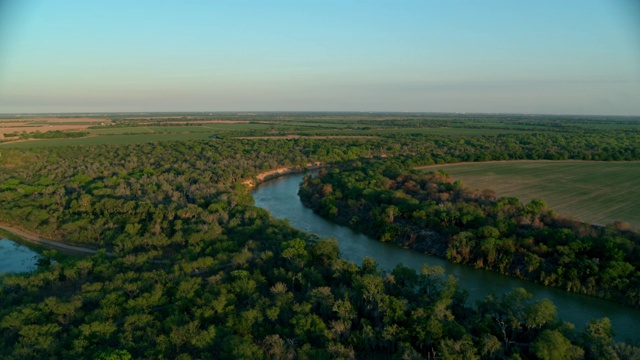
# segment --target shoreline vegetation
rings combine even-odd
[[[11,224],[0,223],[0,229],[1,229],[16,236],[22,240],[54,250],[63,252],[69,255],[88,255],[97,253],[99,250],[65,243],[64,240],[55,240],[45,238],[33,231],[28,231]],[[250,191],[261,183],[268,180],[281,176],[313,170],[328,166],[319,162],[314,163],[308,163],[303,166],[282,167],[262,172],[258,174],[251,179],[247,179],[241,182]],[[107,252],[108,255],[115,255],[115,254]]]
[[[45,238],[33,231],[28,231],[11,224],[0,223],[0,229],[12,234],[24,241],[38,245],[70,255],[89,255],[97,253],[99,250],[65,243],[64,240],[55,240]],[[278,168],[262,172],[258,174],[252,179],[247,179],[241,182],[250,191],[261,183],[274,178],[285,175],[304,172],[321,168],[329,165],[318,162],[314,163],[308,163],[303,166],[283,167]],[[114,256],[115,254],[107,252],[106,255]]]
[[[97,253],[100,250],[65,243],[62,239],[58,241],[44,238],[40,235],[32,231],[28,231],[12,225],[0,223],[0,228],[19,237],[22,240],[54,250],[61,250],[69,255],[84,255]],[[263,182],[282,176],[310,171],[325,168],[339,167],[339,164],[326,164],[319,162],[314,163],[308,163],[301,166],[295,166],[281,167],[259,173],[250,179],[243,180],[241,183],[250,191]],[[436,167],[445,167],[469,164],[481,164],[478,162],[461,162],[459,163],[441,164],[417,166],[412,169],[417,170],[426,170]],[[517,163],[536,162],[559,162],[556,160],[500,160],[498,161],[488,161],[482,163],[502,163],[513,162]],[[423,248],[413,248],[406,246],[402,246],[405,248],[437,255],[442,258],[446,259],[446,253],[438,254],[438,252],[428,251]],[[585,160],[564,160],[561,162],[585,162]],[[592,224],[593,226],[604,227],[605,225]],[[110,255],[116,255],[112,253],[106,253]]]
[[[0,223],[0,229],[1,229],[18,237],[22,240],[53,250],[55,250],[68,255],[89,255],[97,253],[99,250],[68,244],[61,240],[59,241],[44,238],[37,234],[36,233],[19,228],[14,225]],[[114,255],[110,253],[106,253],[109,255]]]
[[[332,165],[330,165],[319,162],[313,163],[308,163],[302,166],[298,166],[282,167],[262,172],[258,174],[251,179],[247,179],[241,182],[246,186],[249,191],[257,186],[261,183],[268,180],[281,176],[289,174],[300,173],[325,167]]]
[[[426,229],[418,230],[414,228],[415,233],[411,237],[422,239],[418,241],[408,241],[403,240],[398,244],[404,248],[437,256],[449,261],[460,262],[472,267],[483,268],[482,262],[474,264],[451,257],[447,250],[443,245],[441,235],[433,231]],[[0,223],[0,228],[19,237],[23,240],[55,250],[60,251],[65,254],[75,256],[80,256],[94,254],[100,250],[68,244],[61,240],[46,239],[35,233],[7,224]],[[319,162],[307,163],[302,166],[287,166],[261,172],[250,179],[243,180],[241,183],[250,191],[261,183],[281,176],[325,168],[340,168],[339,164],[327,164]],[[520,275],[520,268],[514,273],[505,273],[497,269],[486,268],[487,270],[494,271],[506,276],[513,276],[521,279],[543,284],[548,286],[559,287]],[[458,163],[416,166],[413,170],[427,170],[434,167],[443,167],[467,164],[480,164],[477,162]],[[355,228],[380,240],[379,236],[370,230],[354,227],[354,222],[337,221],[337,223]],[[323,212],[310,204],[308,196],[304,198],[300,198],[306,206],[311,208],[321,216]],[[487,163],[508,162],[531,162],[536,160],[503,160],[499,161],[490,161]],[[609,300],[614,299],[583,292],[583,294]],[[308,186],[306,180],[301,186],[301,191]],[[584,160],[565,160],[569,162],[581,162]],[[638,305],[621,302],[626,305],[632,305],[638,309]],[[113,253],[106,252],[107,256],[117,256]],[[335,221],[335,219],[324,215],[325,217]],[[565,288],[566,291],[577,291]],[[542,162],[552,160],[537,160]],[[605,226],[596,225],[600,228]],[[364,161],[369,159],[360,159]]]
[[[637,269],[640,260],[636,254],[640,246],[640,235],[619,222],[606,226],[595,226],[564,218],[546,209],[546,203],[535,199],[524,205],[515,197],[498,198],[492,190],[473,191],[441,174],[421,174],[390,162],[381,163],[369,162],[347,168],[321,171],[317,177],[305,177],[299,192],[302,203],[321,216],[363,232],[383,242],[390,242],[451,261],[563,289],[614,301],[634,307],[640,308],[640,277]]]

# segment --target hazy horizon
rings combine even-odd
[[[604,117],[627,118],[636,118],[640,119],[640,115],[591,114],[573,114],[569,113],[563,114],[555,113],[527,113],[505,112],[452,112],[418,111],[364,111],[302,110],[298,111],[280,110],[218,110],[212,111],[173,110],[169,111],[97,111],[73,112],[0,112],[0,116],[44,116],[48,115],[52,116],[97,115],[142,115],[147,114],[152,115],[166,115],[168,114],[177,116],[192,115],[225,115],[248,116],[266,114],[355,114],[380,114],[399,115],[403,114],[412,115],[473,115],[496,116],[522,116],[543,117],[547,116],[570,117]]]
[[[353,1],[239,1],[174,3],[169,1],[99,2],[26,0],[0,3],[0,114],[53,113],[206,112],[377,112],[627,116],[640,116],[640,4],[634,0],[539,1],[530,3],[496,0],[484,2],[464,1],[373,1],[365,3]]]

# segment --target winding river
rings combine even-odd
[[[596,298],[568,292],[470,267],[447,262],[439,258],[401,248],[395,245],[383,243],[343,226],[332,223],[315,214],[312,210],[304,207],[297,196],[299,186],[304,174],[290,174],[267,181],[257,186],[253,192],[256,205],[269,211],[274,217],[289,220],[290,225],[307,232],[316,234],[322,237],[333,237],[337,239],[342,257],[361,265],[364,256],[374,258],[382,270],[391,270],[399,263],[419,271],[423,264],[438,265],[444,268],[447,274],[454,275],[459,281],[459,287],[468,291],[470,304],[491,293],[501,294],[521,286],[534,295],[534,299],[548,298],[554,302],[558,309],[558,314],[561,319],[575,324],[578,329],[582,329],[589,320],[607,316],[612,322],[617,340],[624,341],[640,342],[640,310]]]

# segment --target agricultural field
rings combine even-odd
[[[31,115],[0,115],[0,148],[27,148],[72,145],[117,144],[128,144],[172,140],[203,139],[213,137],[224,138],[271,137],[275,139],[297,137],[363,137],[438,136],[473,137],[507,135],[529,135],[537,133],[552,133],[559,130],[585,132],[601,131],[604,126],[611,131],[622,130],[633,133],[640,133],[640,118],[613,118],[605,121],[595,117],[585,118],[514,115],[503,116],[480,114],[340,113],[193,113],[183,114],[161,113],[131,113],[127,114],[89,114]],[[62,132],[49,137],[45,134],[52,131]],[[34,140],[36,131],[44,135]]]
[[[93,126],[99,125],[110,124],[110,120],[104,118],[92,117],[59,117],[55,116],[47,117],[31,117],[17,116],[11,117],[5,116],[0,118],[0,141],[10,139],[6,134],[17,133],[29,133],[55,131],[83,131]]]
[[[244,135],[264,134],[271,132],[295,133],[301,127],[277,122],[256,122],[248,120],[233,120],[183,117],[151,116],[132,116],[124,118],[116,116],[112,118],[106,116],[97,118],[81,117],[18,117],[0,116],[0,148],[30,148],[73,145],[129,144],[173,140],[197,140],[210,138],[222,134],[229,133]],[[79,138],[34,139],[23,134],[47,133],[51,131],[58,131],[66,133],[83,132],[86,136]]]
[[[89,136],[80,138],[66,139],[56,139],[36,140],[9,142],[0,145],[0,149],[5,148],[17,148],[24,149],[28,148],[88,145],[119,144],[136,144],[152,142],[169,141],[177,141],[200,140],[209,139],[214,134],[206,133],[162,134],[151,133],[147,134],[137,134],[117,136]]]
[[[89,129],[88,132],[93,135],[116,135],[137,134],[142,134],[146,133],[150,134],[155,132],[146,127],[109,127],[105,128]]]
[[[469,188],[494,190],[498,196],[514,196],[526,203],[535,197],[547,202],[547,207],[568,217],[594,224],[604,225],[617,221],[627,222],[635,229],[640,229],[640,188],[638,181],[640,177],[640,162],[543,161],[505,161],[503,162],[469,163],[431,166],[422,168],[425,171],[445,171],[453,180],[459,180]]]

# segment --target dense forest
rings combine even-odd
[[[265,171],[284,166],[303,167],[312,161],[343,166],[354,160],[373,158],[402,159],[406,165],[497,159],[584,158],[605,160],[638,159],[638,134],[612,131],[596,135],[521,134],[492,137],[423,137],[411,135],[369,139],[218,140],[0,151],[0,222],[17,226],[48,238],[100,249],[96,255],[59,262],[43,262],[34,274],[2,276],[0,290],[0,348],[5,359],[69,358],[118,359],[136,358],[307,359],[399,358],[488,359],[512,358],[538,359],[627,359],[640,356],[640,348],[614,341],[608,319],[595,319],[581,332],[557,318],[555,306],[547,300],[533,302],[525,291],[519,288],[503,296],[489,297],[475,306],[468,305],[454,278],[444,276],[440,268],[424,267],[421,274],[401,266],[386,274],[378,270],[373,258],[356,265],[340,258],[336,242],[302,233],[256,207],[243,181]],[[515,210],[520,205],[506,204]]]
[[[568,290],[612,300],[640,308],[640,234],[633,232],[620,222],[603,228],[568,220],[546,209],[545,203],[537,199],[523,205],[517,198],[496,198],[494,191],[473,191],[439,173],[421,174],[398,163],[386,161],[361,164],[346,168],[324,171],[314,178],[306,177],[299,192],[303,203],[325,217],[355,228],[383,241],[392,241],[401,245],[430,253],[457,263],[462,263]]]

